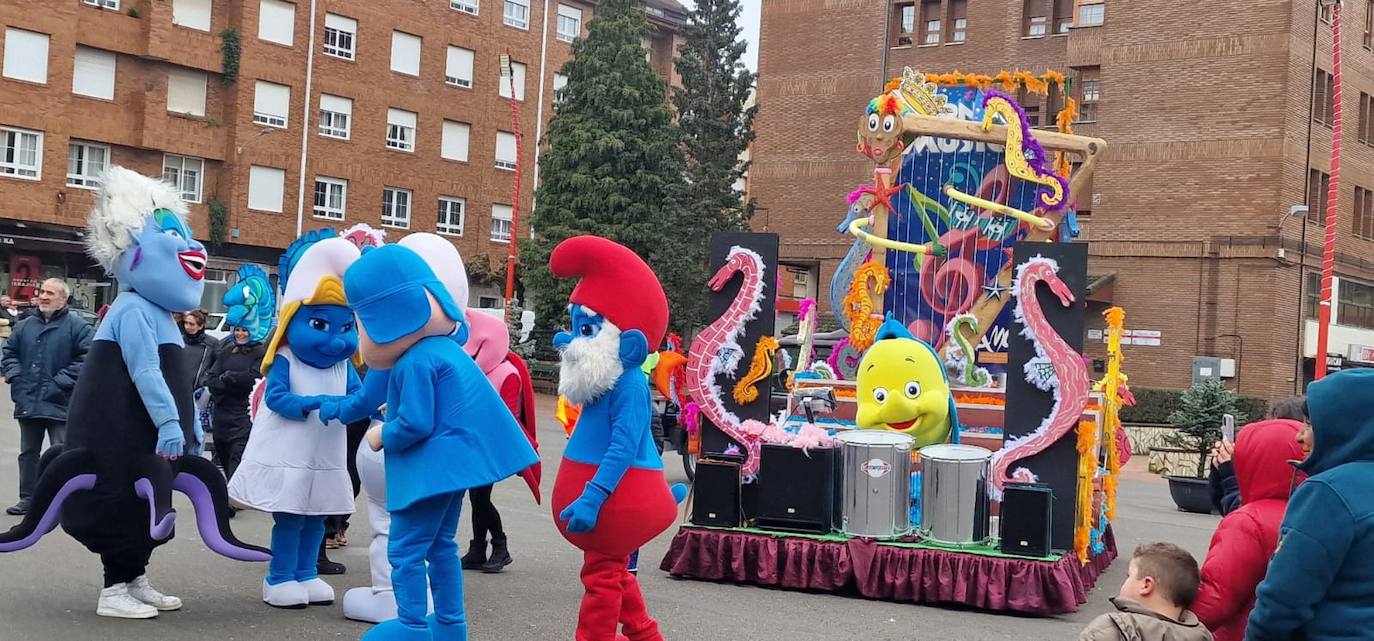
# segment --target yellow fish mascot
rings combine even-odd
[[[877,332],[875,342],[863,357],[859,365],[857,379],[857,426],[862,429],[884,429],[902,433],[915,438],[914,449],[949,442],[957,443],[959,436],[957,413],[946,372],[934,349],[930,345],[915,338],[905,326],[889,316]]]

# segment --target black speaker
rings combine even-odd
[[[808,451],[784,445],[763,444],[762,448],[759,477],[759,495],[755,523],[759,528],[806,532],[829,533],[833,526],[833,506],[835,470],[834,461],[836,450],[831,448],[813,448]]]
[[[1000,549],[1004,554],[1035,557],[1042,557],[1050,555],[1053,520],[1054,494],[1049,484],[1007,484],[1004,491],[1000,514]]]
[[[742,521],[741,507],[740,466],[737,462],[702,459],[697,462],[696,474],[694,479],[691,522],[696,525],[718,527],[739,527]]]

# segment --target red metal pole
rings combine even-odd
[[[514,299],[515,289],[515,273],[517,260],[518,224],[520,213],[522,138],[519,114],[519,110],[512,64],[509,68],[510,98],[513,131],[515,138],[516,154],[513,184],[511,228],[508,247],[507,270],[504,297],[505,297],[504,314],[506,321],[510,323],[510,302]],[[511,50],[506,48],[506,59],[510,60]]]
[[[1341,4],[1338,0],[1332,8],[1333,14],[1332,28],[1334,41],[1333,52],[1333,138],[1330,168],[1330,181],[1325,223],[1320,301],[1318,313],[1318,330],[1314,379],[1319,380],[1327,374],[1327,355],[1332,306],[1332,289],[1337,219],[1337,200],[1339,191],[1340,156],[1342,137],[1342,76],[1341,53]]]

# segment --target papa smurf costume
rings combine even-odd
[[[356,459],[359,478],[367,495],[369,522],[373,535],[369,550],[372,586],[350,589],[344,596],[343,607],[345,618],[377,623],[398,617],[391,577],[392,567],[387,558],[391,517],[387,507],[384,454],[369,448],[359,448]],[[459,308],[468,297],[468,282],[462,258],[451,242],[435,234],[415,233],[403,237],[398,244],[412,250],[425,261]],[[386,400],[389,372],[384,369],[369,369],[361,392],[346,399],[328,400],[321,405],[321,416],[337,416],[347,424],[373,414]],[[499,325],[502,333],[506,332],[504,323],[480,312],[465,310],[467,341],[464,348],[485,372],[490,364],[499,366],[493,371],[504,373],[506,369],[491,361],[501,349],[488,323]],[[519,472],[538,498],[540,463]],[[531,409],[528,422],[521,422],[531,445],[537,447]],[[533,407],[532,387],[523,398],[526,407]],[[497,387],[509,407],[504,387]],[[529,387],[527,372],[523,377],[524,387]],[[453,339],[459,339],[456,323]],[[491,371],[487,378],[496,386]]]
[[[88,251],[119,283],[120,292],[101,322],[71,397],[66,444],[46,451],[32,509],[22,523],[0,536],[0,553],[27,548],[60,523],[65,531],[101,557],[105,580],[96,614],[124,618],[150,618],[182,606],[179,598],[162,595],[150,586],[144,574],[154,548],[171,539],[175,517],[170,495],[174,489],[188,495],[195,509],[201,537],[212,551],[240,561],[267,561],[268,550],[239,542],[231,531],[223,475],[200,455],[204,435],[194,418],[191,376],[182,370],[182,335],[171,312],[191,310],[200,303],[207,257],[203,246],[193,239],[186,221],[186,207],[174,187],[116,166],[105,173],[96,206],[89,218]]]
[[[652,412],[648,380],[641,368],[653,345],[661,344],[668,323],[667,301],[661,285],[646,263],[628,248],[603,238],[582,235],[561,242],[552,253],[549,266],[557,278],[581,278],[570,296],[572,331],[559,333],[554,340],[561,357],[559,392],[582,410],[571,435],[555,483],[552,506],[558,529],[568,541],[585,552],[581,578],[585,589],[575,636],[578,641],[661,641],[656,621],[649,616],[637,579],[627,569],[630,554],[668,528],[677,517],[677,488],[670,489],[664,478],[661,457],[653,441],[650,423]]]
[[[384,450],[387,506],[392,516],[388,552],[398,616],[373,628],[363,637],[368,641],[417,640],[466,641],[468,628],[463,606],[461,567],[455,540],[464,491],[499,481],[535,464],[537,455],[476,364],[458,345],[466,340],[467,328],[461,308],[418,253],[399,245],[388,245],[369,251],[347,271],[344,281],[350,303],[359,321],[362,352],[370,368],[388,370],[386,424],[368,432],[369,446]],[[426,571],[434,604],[434,618],[426,622]]]
[[[263,584],[263,600],[274,607],[295,608],[333,603],[334,593],[330,585],[318,577],[316,560],[324,535],[325,516],[352,513],[354,504],[347,464],[347,427],[337,420],[321,420],[317,412],[323,397],[342,395],[361,388],[361,382],[349,359],[357,352],[357,333],[343,288],[342,274],[360,255],[356,244],[313,231],[289,247],[281,262],[283,290],[280,320],[268,343],[261,370],[267,375],[262,407],[254,417],[252,431],[241,462],[229,484],[230,497],[243,505],[273,514],[272,561]]]

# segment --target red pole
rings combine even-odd
[[[520,213],[522,133],[520,128],[519,107],[516,91],[513,68],[510,64],[510,49],[507,48],[505,58],[508,64],[510,89],[510,97],[513,131],[515,138],[516,154],[513,184],[511,230],[508,248],[504,312],[505,320],[510,323],[510,302],[514,299],[515,287],[515,273],[517,260],[518,224]]]
[[[1340,156],[1342,136],[1342,77],[1341,54],[1341,4],[1338,0],[1332,8],[1333,14],[1332,28],[1334,41],[1333,52],[1333,139],[1330,166],[1330,181],[1325,223],[1320,299],[1318,314],[1318,330],[1314,379],[1319,380],[1327,374],[1327,355],[1332,306],[1332,285],[1334,268],[1335,238],[1337,222],[1337,201],[1339,190]]]

